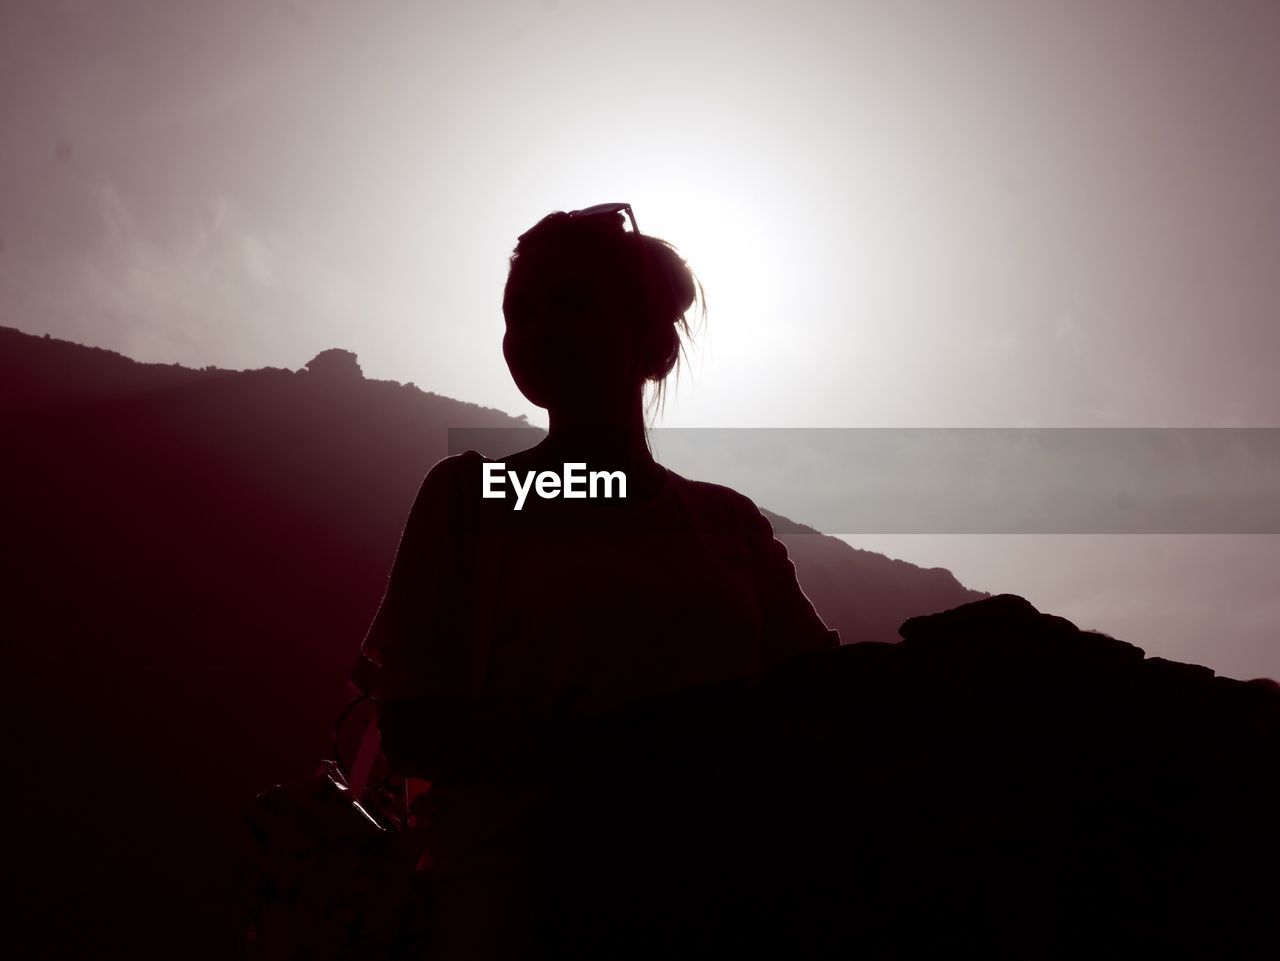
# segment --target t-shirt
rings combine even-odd
[[[748,498],[724,486],[690,480],[664,468],[656,493],[618,500],[541,500],[531,494],[517,512],[512,499],[482,498],[484,457],[471,450],[439,461],[425,477],[407,519],[382,603],[363,642],[363,653],[381,667],[376,695],[382,702],[477,695],[511,705],[516,718],[544,717],[551,708],[588,715],[661,690],[754,674],[792,653],[837,646],[838,633],[827,628],[797,583],[794,567],[767,520]],[[433,873],[431,927],[442,957],[529,956],[518,947],[534,938],[533,906],[539,898],[534,856],[546,794],[536,777],[519,784],[472,773],[432,784],[425,814],[426,855],[420,866]],[[449,720],[409,730],[432,757],[458,752],[490,763],[492,742],[475,740],[463,719],[448,713]]]
[[[651,496],[619,499],[539,499],[532,491],[518,511],[513,498],[483,499],[483,455],[473,450],[439,460],[428,473],[409,512],[383,600],[362,645],[365,655],[381,666],[378,695],[385,701],[431,694],[498,696],[538,712],[567,704],[585,711],[604,710],[636,697],[689,685],[755,674],[792,653],[837,646],[839,633],[827,628],[798,584],[793,563],[765,517],[749,498],[725,486],[691,480],[663,467],[662,485]]]

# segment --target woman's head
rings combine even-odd
[[[521,237],[512,256],[502,305],[507,327],[503,351],[518,387],[531,402],[548,410],[628,399],[647,383],[656,384],[655,401],[661,398],[663,381],[679,362],[682,335],[691,335],[687,312],[702,295],[701,285],[675,249],[665,241],[625,230],[622,212],[577,216],[557,211],[545,217]]]

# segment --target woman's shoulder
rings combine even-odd
[[[431,466],[420,484],[414,504],[414,513],[430,512],[435,513],[459,509],[471,494],[479,491],[485,458],[476,450],[468,450],[439,459]]]
[[[432,470],[440,469],[446,471],[473,468],[491,459],[485,457],[478,451],[470,448],[459,453],[449,455],[436,462]]]
[[[439,484],[456,478],[480,475],[482,464],[488,459],[474,449],[469,449],[459,453],[449,455],[435,462],[428,471],[423,484],[430,482]]]
[[[712,482],[690,479],[668,469],[669,481],[678,492],[681,498],[695,514],[707,521],[719,522],[737,528],[764,518],[758,507],[750,497],[726,485]]]

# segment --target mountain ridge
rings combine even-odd
[[[188,397],[207,391],[214,395],[253,385],[253,396],[263,404],[262,416],[292,391],[316,393],[317,414],[326,407],[321,400],[327,388],[335,400],[367,411],[366,429],[379,429],[394,447],[399,434],[419,437],[424,455],[416,458],[398,449],[385,467],[402,478],[400,488],[415,487],[432,463],[449,452],[445,441],[448,427],[511,428],[540,435],[527,421],[485,406],[440,395],[412,384],[364,378],[355,353],[341,348],[327,348],[296,370],[269,366],[242,370],[135,361],[118,352],[0,326],[1,422],[17,418],[70,416],[77,408],[121,409],[159,399],[161,392],[185,392]],[[895,641],[897,627],[905,617],[985,597],[989,593],[965,588],[946,567],[926,568],[855,547],[761,506],[780,540],[787,545],[802,585],[820,613],[847,643],[864,640]],[[858,603],[844,578],[857,577],[864,597],[875,597],[879,604]],[[415,463],[416,479],[405,480],[405,460]],[[425,437],[418,417],[438,434]],[[413,491],[401,495],[406,512]],[[300,433],[315,429],[315,425],[299,424]]]

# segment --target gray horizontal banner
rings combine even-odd
[[[979,534],[1152,533],[1237,534],[1280,533],[1280,428],[654,428],[649,435],[656,460],[685,477],[728,485],[751,497],[759,506],[831,534]],[[453,429],[448,432],[450,454],[472,449],[498,459],[538,443],[546,434],[540,429]]]

